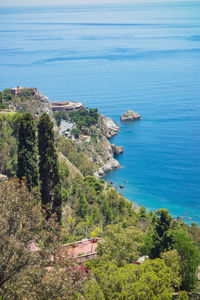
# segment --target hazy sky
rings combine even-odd
[[[145,2],[185,2],[185,0],[0,0],[0,6],[29,6],[36,5],[40,6],[51,5],[73,5],[82,4],[80,5],[88,4],[92,4],[121,3],[126,3]]]

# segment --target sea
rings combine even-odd
[[[110,141],[124,147],[124,153],[117,157],[122,167],[107,174],[104,178],[113,183],[115,187],[124,186],[120,191],[126,198],[139,205],[145,205],[148,211],[166,207],[173,217],[183,217],[184,221],[190,224],[194,222],[200,225],[200,1],[154,3],[149,1],[148,3],[119,4],[45,7],[0,7],[0,90],[17,86],[36,87],[52,101],[70,100],[83,102],[86,107],[98,108],[100,113],[110,117],[118,123],[121,129],[119,134]],[[130,108],[142,116],[142,120],[126,123],[120,123],[120,115]]]

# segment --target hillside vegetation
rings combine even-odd
[[[77,138],[71,139],[58,135],[48,114],[44,113],[38,118],[28,113],[0,113],[0,164],[1,172],[9,176],[9,180],[0,183],[0,248],[1,252],[0,271],[0,299],[80,299],[84,300],[137,299],[172,299],[176,291],[178,299],[199,299],[197,268],[200,262],[200,228],[195,224],[189,226],[180,220],[173,219],[165,208],[154,212],[147,212],[146,207],[135,208],[134,204],[125,198],[107,182],[92,175],[98,167],[97,163],[91,159],[89,148],[91,144],[87,144],[88,150],[83,153],[80,141],[86,133],[82,134]],[[100,237],[97,259],[78,266],[77,260],[62,256],[61,245],[74,242],[82,239]],[[89,133],[94,132],[94,138],[99,139],[100,131],[95,131],[95,124],[91,124],[87,129]],[[146,260],[140,264],[135,263],[142,255],[149,256]],[[33,151],[37,153],[33,163],[31,159]],[[24,154],[24,160],[20,160],[22,149]],[[35,175],[31,170],[35,164]],[[85,127],[85,123],[83,127],[78,126],[80,131]],[[102,124],[98,117],[97,124]],[[33,181],[37,174],[38,180]]]

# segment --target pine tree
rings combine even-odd
[[[150,256],[152,258],[159,258],[161,253],[170,250],[173,246],[174,241],[173,240],[173,234],[171,230],[170,230],[172,218],[167,209],[159,209],[156,213],[156,218],[154,222],[153,245]]]
[[[21,118],[19,127],[18,138],[18,156],[17,177],[22,180],[22,177],[26,177],[28,189],[32,191],[33,187],[38,186],[38,171],[37,154],[36,131],[35,121],[30,113],[24,113]]]
[[[38,135],[39,157],[39,169],[41,184],[41,188],[42,204],[45,209],[47,209],[47,217],[49,217],[51,213],[56,213],[59,221],[61,220],[61,208],[62,202],[61,187],[61,183],[58,163],[58,159],[56,150],[55,145],[55,140],[53,128],[53,124],[51,121],[49,116],[45,113],[40,117],[38,128]]]
[[[82,218],[86,218],[87,214],[88,216],[89,209],[89,205],[85,196],[81,191],[79,194],[79,214]]]

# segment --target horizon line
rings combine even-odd
[[[89,1],[84,3],[78,2],[74,2],[73,4],[69,3],[64,3],[58,2],[57,4],[51,3],[42,3],[40,4],[35,2],[27,5],[27,1],[26,3],[20,3],[16,4],[16,1],[13,6],[13,3],[8,4],[7,0],[6,3],[0,3],[0,7],[3,8],[18,8],[22,7],[26,8],[37,7],[71,7],[82,6],[80,7],[89,6],[100,6],[117,5],[121,4],[122,5],[141,4],[141,3],[146,4],[159,4],[163,3],[163,4],[167,3],[174,4],[188,3],[189,4],[193,3],[197,3],[200,1],[198,0],[191,0],[193,1],[185,0],[136,0],[132,0],[125,2],[121,0],[118,1],[116,0],[108,2],[109,0],[105,2],[105,3],[100,0],[97,0],[96,4],[93,1],[89,0]]]

